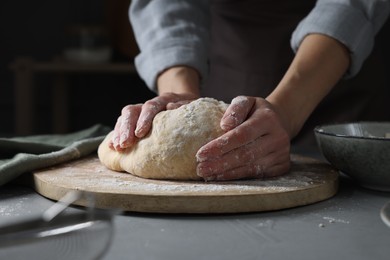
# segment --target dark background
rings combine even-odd
[[[0,5],[0,135],[13,135],[15,131],[14,122],[14,73],[9,67],[16,57],[25,56],[32,58],[37,61],[48,61],[57,56],[61,56],[65,47],[70,44],[68,28],[73,25],[98,25],[106,28],[109,34],[109,41],[113,48],[112,61],[133,62],[133,57],[137,52],[127,17],[127,10],[130,0],[20,0],[1,0]],[[79,74],[68,77],[69,85],[69,132],[85,128],[98,123],[110,126],[114,125],[122,107],[128,104],[142,102],[154,96],[136,74]],[[34,123],[34,134],[44,134],[53,132],[51,124],[51,90],[53,86],[53,75],[40,73],[34,77],[36,107]]]
[[[69,43],[69,36],[66,32],[68,27],[72,25],[100,25],[107,29],[109,34],[109,41],[113,49],[112,61],[132,62],[137,50],[128,21],[127,10],[130,0],[0,0],[0,135],[15,135],[14,104],[14,75],[9,66],[17,57],[26,56],[38,61],[47,61],[60,56]],[[69,79],[69,118],[70,122],[69,131],[76,131],[98,123],[113,127],[122,107],[128,104],[142,102],[154,96],[146,87],[136,74],[132,75],[111,75],[105,74],[83,75],[72,75]],[[51,118],[52,114],[51,105],[51,90],[53,86],[53,79],[51,75],[38,74],[35,78],[34,83],[36,87],[35,99],[36,103],[34,134],[40,134],[53,133]],[[390,69],[390,43],[389,38],[390,26],[388,21],[378,36],[384,46],[384,57]]]

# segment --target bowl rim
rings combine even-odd
[[[338,134],[326,131],[323,129],[324,127],[339,126],[344,126],[354,124],[380,124],[389,125],[390,127],[390,122],[384,121],[386,122],[366,121],[361,121],[357,122],[349,122],[343,123],[325,124],[319,125],[314,128],[314,132],[317,134],[330,136],[354,139],[375,140],[386,141],[390,141],[390,138],[386,137],[372,136],[355,136],[343,134]]]

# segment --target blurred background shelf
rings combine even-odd
[[[9,66],[14,73],[15,89],[14,100],[15,108],[15,134],[20,135],[26,135],[34,133],[35,111],[35,107],[36,101],[34,97],[36,92],[34,81],[37,74],[53,74],[53,82],[50,95],[51,99],[52,121],[52,131],[56,133],[64,133],[69,131],[69,95],[68,90],[69,86],[68,77],[74,74],[135,74],[136,72],[133,64],[124,62],[116,62],[88,63],[72,62],[59,59],[55,59],[51,61],[41,62],[28,57],[19,57]]]
[[[113,126],[123,106],[134,103],[141,103],[155,96],[147,87],[134,70],[133,61],[139,51],[129,22],[128,11],[130,0],[82,0],[34,1],[21,0],[23,1],[3,1],[0,10],[0,119],[0,136],[6,136],[40,134],[53,134],[77,131],[98,123]]]

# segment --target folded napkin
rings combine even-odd
[[[24,173],[58,164],[83,157],[97,151],[98,146],[109,132],[111,128],[100,125],[96,125],[87,129],[69,134],[59,135],[42,135],[22,137],[6,138],[0,138],[0,186],[14,179]]]

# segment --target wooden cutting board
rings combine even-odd
[[[164,181],[139,178],[130,174],[111,171],[104,167],[96,156],[86,158],[39,171],[33,173],[32,184],[36,191],[47,198],[58,200],[71,190],[87,191],[95,197],[95,206],[99,208],[118,208],[126,211],[164,213],[225,213],[254,212],[276,210],[306,205],[321,201],[329,198],[337,192],[338,182],[338,172],[327,164],[311,158],[292,155],[292,168],[287,175],[271,179],[261,180],[247,180],[223,182],[183,181]],[[73,204],[85,206],[89,203],[81,198]]]

